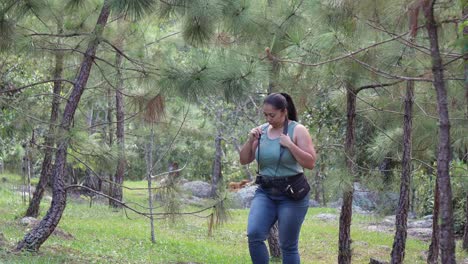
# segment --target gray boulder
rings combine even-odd
[[[333,221],[338,219],[338,216],[335,214],[325,213],[321,213],[323,214],[319,214],[315,216],[315,218],[323,221]]]
[[[38,219],[31,217],[25,217],[23,218],[19,221],[22,225],[30,227],[34,227],[36,225],[40,222]]]
[[[376,202],[378,198],[378,196],[377,192],[371,191],[368,189],[363,187],[360,183],[356,182],[354,184],[353,205],[358,207],[366,211],[374,210],[377,207]]]
[[[241,208],[250,208],[253,199],[256,191],[258,187],[255,185],[252,186],[249,186],[241,189],[234,194],[233,197],[233,203]]]
[[[433,219],[425,219],[427,220],[422,219],[424,220],[412,221],[408,222],[408,228],[432,228],[433,221],[431,220]]]
[[[310,199],[309,202],[309,207],[319,207],[321,206],[320,203],[319,203],[316,201],[312,199]]]
[[[183,190],[191,192],[192,195],[196,197],[202,198],[206,198],[210,197],[211,191],[211,185],[208,183],[201,181],[190,181],[192,182],[187,182],[182,185]]]

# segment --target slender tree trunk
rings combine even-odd
[[[468,26],[464,26],[463,31],[463,37],[464,41],[463,52],[464,67],[465,85],[465,106],[466,108],[465,113],[465,117],[468,118],[468,44],[467,40],[468,36]],[[468,5],[467,1],[461,1],[463,5],[463,10],[462,15],[463,19],[462,23],[466,23],[468,14]]]
[[[149,199],[148,197],[150,216],[151,240],[153,244],[154,243],[155,243],[154,220],[153,213],[153,204],[152,185],[153,163],[153,153],[154,131],[154,126],[155,125],[151,124],[151,131],[150,140],[146,145],[146,153],[147,173],[148,191]]]
[[[412,137],[412,126],[414,86],[414,81],[408,81],[406,91],[405,106],[403,144],[402,171],[401,178],[399,203],[396,216],[396,230],[394,238],[393,247],[391,254],[391,264],[403,263],[405,255],[405,248],[407,236],[407,224],[410,195],[411,167]]]
[[[278,223],[277,221],[269,231],[268,242],[270,252],[270,256],[279,259],[281,256],[281,250],[279,244],[279,234]]]
[[[52,167],[53,149],[55,141],[55,128],[58,116],[60,101],[60,94],[62,90],[62,86],[61,81],[55,81],[53,87],[53,94],[49,127],[49,130],[45,137],[44,158],[42,164],[40,177],[31,201],[25,214],[25,216],[36,218],[39,214],[40,204],[46,188],[50,180],[51,171]],[[62,51],[55,51],[55,67],[53,77],[56,80],[62,79],[63,71],[63,65],[64,55]],[[58,27],[58,34],[63,33],[63,27],[61,19],[59,19],[57,27]],[[59,37],[58,45],[62,44]]]
[[[326,203],[325,198],[324,200],[325,194],[324,195],[323,177],[325,169],[325,165],[322,163],[320,163],[320,165],[317,169],[315,176],[315,184],[314,200],[323,205],[327,204]]]
[[[468,39],[468,26],[464,26],[463,31],[463,38],[464,42],[463,51],[464,66],[465,86],[465,117],[468,118],[468,44],[466,40]],[[463,241],[462,246],[465,251],[468,251],[468,192],[466,193],[465,212],[465,223]],[[463,7],[462,5],[463,10],[462,15],[463,19],[462,23],[466,23],[468,14],[468,5],[467,1],[462,1]],[[465,153],[468,153],[468,149],[465,149]],[[468,160],[468,156],[463,159]]]
[[[112,117],[113,111],[113,96],[112,89],[110,86],[107,91],[108,104],[106,118],[107,116],[107,126],[108,142],[109,146],[112,146],[114,141],[113,136],[113,126],[112,121],[113,121]],[[117,64],[117,62],[122,61],[121,57],[119,60],[118,56],[122,57],[121,56],[121,55],[117,53],[116,56],[116,60],[117,74],[118,75],[120,74],[120,70],[119,65],[121,64]]]
[[[222,137],[221,133],[220,128],[218,128],[218,132],[216,137],[215,140],[215,158],[213,162],[212,179],[211,193],[211,197],[217,197],[218,195],[218,191],[219,183],[222,178],[222,150],[221,145]]]
[[[431,48],[432,66],[432,71],[434,78],[434,86],[437,94],[437,98],[439,118],[439,140],[437,158],[437,177],[439,186],[441,220],[440,233],[441,262],[445,264],[451,264],[456,262],[455,255],[455,246],[453,224],[452,194],[449,171],[449,164],[451,159],[450,144],[450,125],[447,98],[447,90],[445,84],[443,73],[443,64],[439,49],[437,26],[434,16],[434,1],[430,0],[425,1],[424,11],[426,19],[426,26],[428,33]]]
[[[440,205],[439,198],[439,191],[438,182],[436,178],[436,181],[434,191],[434,202],[433,215],[432,220],[433,218],[431,243],[429,247],[427,262],[429,264],[436,264],[438,263],[439,253],[439,246],[440,242],[439,237],[440,233],[439,226],[439,209]]]
[[[350,264],[352,256],[351,245],[351,232],[352,208],[353,194],[354,190],[353,186],[349,186],[344,192],[343,197],[343,202],[340,215],[339,232],[339,243],[338,264]],[[347,119],[346,140],[345,144],[346,164],[349,173],[354,180],[355,174],[355,127],[356,105],[356,99],[357,95],[351,87],[347,87]]]
[[[66,158],[69,141],[68,137],[62,137],[58,143],[58,147],[54,164],[52,177],[53,181],[53,194],[51,206],[46,215],[37,226],[32,229],[17,245],[16,250],[20,250],[37,251],[55,229],[60,220],[66,205],[66,191],[63,178],[64,170],[66,163]],[[108,19],[110,12],[110,0],[105,0],[94,30],[94,37],[89,43],[78,73],[74,82],[74,86],[67,103],[65,107],[60,127],[60,132],[66,134],[70,130],[75,112],[78,106],[80,99],[88,80],[95,55],[103,31]]]
[[[122,187],[126,166],[125,145],[124,122],[125,118],[124,105],[124,100],[122,92],[123,90],[123,80],[121,71],[122,61],[122,55],[118,52],[116,52],[117,84],[115,93],[116,103],[116,116],[117,124],[116,135],[119,152],[118,157],[118,161],[117,168],[114,179],[115,183],[112,194],[113,198],[119,201],[122,201],[123,195]],[[116,207],[121,207],[121,204],[115,202],[111,200],[111,206]],[[122,48],[122,44],[123,40],[119,38],[118,42],[117,47]]]

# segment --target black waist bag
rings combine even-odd
[[[300,174],[302,175],[296,179],[288,184],[284,190],[285,195],[294,200],[300,200],[304,198],[309,192],[310,190],[310,186],[304,174]]]
[[[293,200],[300,200],[304,198],[308,194],[310,190],[310,186],[304,174],[300,172],[300,174],[294,176],[288,177],[279,177],[275,179],[277,177],[268,177],[257,175],[255,183],[260,185],[263,188],[274,188],[278,190],[285,195]]]

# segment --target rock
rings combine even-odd
[[[433,215],[431,214],[432,215],[427,215],[422,218],[424,220],[432,219],[431,220],[433,219]]]
[[[238,206],[241,208],[250,208],[253,199],[256,191],[258,187],[255,185],[252,186],[249,186],[241,189],[235,193],[234,192],[233,198],[233,202]]]
[[[181,200],[183,204],[197,206],[204,206],[206,204],[204,199],[194,196],[190,195],[192,196],[187,197],[183,197]]]
[[[327,206],[331,208],[339,208],[341,207],[343,202],[342,198],[338,198],[340,199],[338,200],[337,201],[328,203],[328,205]]]
[[[25,217],[20,220],[20,224],[24,225],[22,226],[32,227],[36,226],[40,221],[37,219],[33,217]]]
[[[188,182],[182,185],[182,189],[187,190],[185,191],[190,191],[193,196],[201,198],[206,198],[210,197],[211,193],[211,185],[208,183],[201,181],[191,181],[193,182]]]
[[[395,222],[396,216],[394,215],[390,215],[392,216],[387,216],[383,219],[382,224],[382,225],[387,226],[395,226]]]
[[[333,221],[338,219],[337,215],[333,214],[325,213],[321,213],[323,214],[319,214],[315,216],[315,218],[323,221]]]
[[[309,207],[320,207],[321,205],[316,201],[312,199],[310,199],[309,202]]]
[[[427,241],[431,240],[432,232],[432,228],[409,228],[407,232],[408,232],[408,236],[411,236],[419,238]]]
[[[369,264],[388,264],[389,262],[378,260],[379,259],[370,258],[370,260]]]
[[[40,220],[37,219],[32,217],[25,217],[20,220],[20,224],[21,224],[28,227],[29,228],[33,228],[40,223]],[[64,239],[69,240],[74,239],[73,235],[57,227],[54,230],[54,232],[52,234]]]
[[[367,210],[365,210],[358,206],[354,205],[353,204],[352,211],[353,209],[353,213],[355,213],[363,215],[368,215],[372,214],[372,212]]]
[[[377,192],[372,191],[363,187],[360,183],[356,182],[354,184],[353,205],[357,206],[361,208],[366,211],[374,210],[376,207],[376,201],[378,200],[378,196]]]
[[[408,223],[408,228],[432,228],[432,223],[433,223],[432,219],[427,219],[429,220],[425,220],[411,221]]]

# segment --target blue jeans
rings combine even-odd
[[[256,192],[251,205],[248,221],[247,234],[250,254],[253,264],[269,264],[269,256],[265,241],[269,234],[269,230],[278,219],[279,238],[283,264],[300,264],[300,259],[298,249],[298,244],[300,229],[308,209],[309,203],[309,194],[301,200],[297,201],[292,200],[284,195],[280,194],[274,195],[266,189],[259,187]]]

